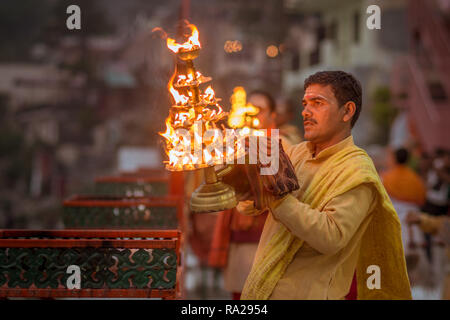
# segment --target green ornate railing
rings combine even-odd
[[[0,248],[0,287],[5,285],[9,288],[28,288],[32,286],[39,288],[64,288],[68,278],[67,267],[75,264],[81,268],[81,289],[98,289],[105,288],[125,289],[136,288],[171,289],[175,287],[176,273],[176,254],[174,249],[128,249],[106,248],[78,248]]]
[[[154,230],[130,231],[108,231],[102,230],[88,231],[84,230],[50,231],[15,230],[2,230],[0,234],[0,297],[150,297],[175,298],[177,287],[178,267],[180,259],[180,232],[176,230],[158,231]],[[80,288],[71,289],[67,282],[72,275],[69,266],[79,268]]]
[[[103,198],[84,196],[76,196],[64,202],[63,221],[66,228],[103,228],[114,229],[118,228],[133,229],[180,229],[184,230],[183,207],[182,199],[178,197],[148,198],[143,197],[137,198]]]

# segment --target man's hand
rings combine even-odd
[[[298,181],[296,177],[295,171],[288,157],[284,151],[279,140],[279,154],[275,155],[279,158],[279,170],[272,175],[261,175],[261,163],[254,164],[236,165],[234,169],[228,174],[221,179],[226,183],[232,185],[235,189],[239,201],[250,200],[254,202],[255,208],[259,210],[267,208],[276,200],[282,198],[287,194],[299,188]],[[268,147],[266,139],[260,137],[263,142],[259,147],[263,148]],[[246,144],[247,154],[250,152]],[[270,149],[267,153],[270,154]]]

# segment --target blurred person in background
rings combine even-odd
[[[276,104],[276,126],[280,131],[280,135],[284,137],[288,140],[290,144],[297,144],[303,141],[301,132],[297,126],[291,123],[296,115],[296,108],[295,104],[291,99],[287,98],[278,98]]]
[[[390,153],[390,158],[388,162],[388,170],[381,174],[382,181],[390,197],[395,199],[401,201],[417,205],[418,206],[423,206],[425,202],[426,190],[425,185],[420,176],[408,167],[409,153],[405,148],[400,148]]]
[[[450,192],[449,188],[450,184],[450,162],[449,151],[439,148],[437,148],[431,161],[431,165],[426,175],[426,201],[421,211],[433,216],[438,216],[447,214],[449,207],[449,202]],[[426,250],[427,256],[430,262],[432,261],[432,246],[433,238],[430,233],[425,233]]]
[[[401,223],[402,238],[409,276],[411,283],[415,283],[418,262],[423,263],[422,259],[426,259],[416,250],[416,244],[423,242],[420,229],[415,226],[407,226],[406,217],[409,211],[418,211],[425,204],[426,189],[422,178],[407,165],[409,160],[410,153],[404,148],[400,148],[393,151],[389,151],[387,164],[388,168],[385,172],[381,174],[382,181],[396,211]]]
[[[267,215],[267,213],[253,217],[240,214],[235,208],[224,212],[219,215],[216,223],[209,259],[209,265],[218,268],[223,268],[224,282],[225,290],[231,292],[233,300],[239,300],[246,279],[250,271],[260,238]],[[270,135],[269,129],[276,129],[276,106],[273,97],[267,92],[260,90],[255,90],[248,95],[248,102],[260,110],[257,116],[260,123],[259,129],[267,129]],[[283,148],[289,147],[293,142],[301,140],[298,136],[290,136],[292,130],[280,132],[280,138],[282,142]]]
[[[428,171],[431,169],[432,165],[432,158],[427,152],[423,152],[421,155],[419,163],[419,167],[418,169],[420,175],[425,182],[427,179]]]
[[[445,245],[446,249],[446,253],[447,257],[445,265],[445,278],[443,286],[442,295],[442,299],[446,300],[450,300],[450,218],[447,213],[447,215],[434,216],[421,212],[416,212],[412,211],[407,214],[406,218],[406,222],[410,225],[415,225],[419,226],[422,231],[431,234],[439,236]]]
[[[437,149],[433,158],[430,169],[428,170],[426,184],[427,186],[426,201],[423,212],[424,211],[432,215],[436,215],[437,216],[446,214],[448,210],[449,200],[448,196],[449,194],[450,172],[449,152],[442,149]]]

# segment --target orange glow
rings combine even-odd
[[[230,114],[228,119],[228,123],[231,127],[236,128],[242,128],[248,126],[253,126],[253,123],[248,123],[248,117],[254,117],[259,113],[259,109],[250,104],[246,103],[246,90],[242,87],[235,87],[231,99],[232,106]]]
[[[213,102],[215,98],[215,93],[211,86],[208,86],[208,87],[204,92],[203,98],[208,102]]]
[[[242,50],[242,43],[238,40],[231,41],[229,40],[225,42],[224,47],[225,52],[229,53],[238,52]]]
[[[195,25],[191,24],[187,25],[191,30],[191,34],[188,39],[185,43],[181,44],[176,43],[175,39],[169,38],[167,38],[167,47],[175,53],[178,53],[180,50],[185,51],[190,51],[196,49],[200,49],[201,45],[199,39],[199,34],[198,30]]]
[[[266,52],[267,56],[271,58],[276,58],[274,57],[278,56],[279,52],[278,47],[274,45],[269,45],[266,50]]]
[[[208,82],[211,78],[203,76],[200,72],[195,70],[191,59],[189,66],[184,73],[180,73],[176,70],[168,82],[167,89],[171,93],[174,102],[165,123],[165,132],[158,133],[165,139],[165,151],[168,157],[166,168],[173,171],[192,170],[223,163],[225,159],[231,159],[235,156],[244,156],[245,148],[241,141],[231,140],[232,146],[227,145],[223,132],[217,123],[228,115],[219,104],[220,99],[216,98],[213,88],[209,86],[204,90],[200,84]],[[245,128],[234,132],[239,139],[251,135],[262,135],[255,128],[259,125],[259,121],[255,116],[260,110],[246,102],[246,94],[243,87],[235,88],[233,113],[228,120],[232,128]],[[197,28],[189,23],[191,33],[186,43],[178,44],[173,39],[167,38],[167,47],[176,53],[200,49],[199,34]],[[230,50],[241,51],[242,44],[236,41],[230,44]],[[182,60],[187,61],[189,55],[182,55]],[[212,135],[210,130],[215,130]],[[190,55],[194,57],[198,55]]]
[[[174,72],[168,83],[167,87],[173,98],[176,105],[182,105],[187,103],[189,99],[185,96],[179,93],[173,86],[173,80],[175,79],[176,73],[177,72]]]

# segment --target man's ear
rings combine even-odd
[[[343,121],[346,122],[352,121],[351,120],[354,115],[356,111],[356,106],[354,102],[350,101],[349,101],[343,106],[344,110],[344,114]]]

